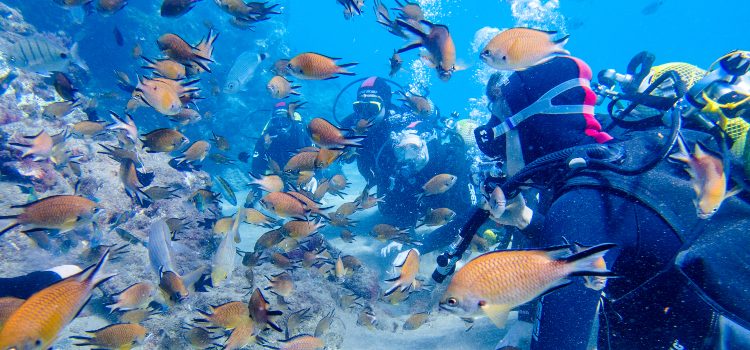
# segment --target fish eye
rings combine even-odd
[[[35,342],[35,346],[38,347],[40,347],[42,345],[42,341],[41,339],[37,339]]]
[[[455,298],[452,297],[447,300],[447,304],[450,306],[457,306],[458,304],[458,300]]]
[[[507,59],[507,56],[503,56],[502,59],[504,61],[508,60]]]
[[[65,53],[61,53],[60,56],[62,58],[66,58],[69,56]]]
[[[481,54],[481,56],[488,56],[490,55],[490,51],[488,50],[484,50]]]

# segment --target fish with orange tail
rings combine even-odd
[[[427,182],[422,186],[423,192],[417,195],[417,200],[419,201],[424,197],[438,195],[444,193],[454,186],[458,178],[454,175],[448,174],[438,174],[433,177]]]
[[[387,290],[385,291],[384,296],[387,296],[398,290],[402,293],[418,288],[418,281],[416,280],[416,276],[419,270],[419,252],[415,249],[410,249],[403,260],[404,261],[399,262],[399,256],[396,260],[396,266],[401,268],[399,276],[386,280],[386,281],[395,283]]]
[[[22,212],[16,215],[0,216],[0,220],[5,219],[13,219],[14,222],[0,231],[0,236],[17,226],[23,225],[25,229],[24,233],[43,230],[56,231],[60,233],[64,233],[74,229],[92,221],[99,208],[96,203],[84,197],[73,195],[58,195],[48,197],[24,205],[12,206],[10,208],[23,208]]]
[[[342,149],[347,146],[352,147],[363,147],[360,143],[365,137],[363,136],[344,136],[342,130],[332,124],[323,118],[314,118],[307,124],[307,131],[315,144],[322,148],[335,149]]]
[[[440,302],[440,307],[469,320],[482,314],[489,317],[498,328],[504,328],[510,309],[528,302],[542,295],[563,287],[571,283],[567,278],[573,276],[613,276],[612,271],[599,267],[597,261],[609,250],[615,247],[614,243],[604,243],[571,255],[568,245],[536,250],[507,250],[490,252],[473,259],[457,271]]]
[[[82,340],[82,342],[74,345],[79,346],[90,346],[97,349],[109,349],[128,350],[144,342],[148,330],[139,324],[123,323],[109,325],[98,330],[86,331],[93,336],[88,337],[82,336],[71,336],[72,339]]]
[[[256,288],[252,294],[248,306],[251,318],[255,321],[258,333],[269,327],[279,332],[283,330],[270,318],[273,316],[278,316],[282,314],[282,311],[270,310],[270,306],[267,300],[263,295],[260,289]]]
[[[564,36],[558,39],[552,39],[558,33],[538,30],[530,28],[512,28],[501,32],[494,37],[484,48],[480,54],[480,58],[487,64],[495,69],[519,71],[538,64],[542,63],[556,55],[569,55],[570,53],[562,47],[567,43],[569,36]]]
[[[12,297],[0,297],[0,330],[7,320],[26,300],[18,298]]]
[[[684,163],[689,166],[685,169],[691,178],[691,183],[696,195],[694,202],[697,210],[697,214],[700,219],[708,219],[716,213],[724,200],[740,192],[739,188],[727,192],[727,180],[722,159],[706,152],[696,142],[694,153],[690,154],[682,138],[678,138],[679,151],[669,156],[670,158]]]
[[[602,290],[606,286],[606,282],[607,278],[602,276],[583,276],[584,281],[584,285],[588,288],[594,290]],[[563,239],[567,245],[569,245],[572,253],[577,253],[585,250],[592,247],[583,245],[577,242],[569,243],[564,236]],[[606,263],[602,256],[596,260],[594,264],[597,268],[606,269]]]
[[[307,52],[298,55],[291,59],[287,65],[287,68],[290,74],[299,79],[308,80],[328,80],[337,78],[341,75],[347,75],[352,76],[356,74],[348,71],[345,68],[357,65],[358,63],[337,64],[336,61],[341,58],[334,58],[311,52]]]
[[[55,342],[64,328],[70,323],[87,303],[91,296],[93,289],[115,275],[106,274],[101,270],[110,255],[108,249],[97,263],[77,274],[56,283],[34,294],[11,315],[0,332],[0,349],[27,349],[36,348],[46,349],[51,347]]]

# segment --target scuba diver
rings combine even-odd
[[[293,116],[290,116],[288,106],[285,102],[279,102],[274,107],[271,118],[267,123],[263,130],[261,136],[256,143],[252,157],[251,171],[256,174],[264,175],[269,169],[268,159],[275,161],[279,166],[283,167],[291,157],[294,151],[308,146],[312,146],[312,142],[307,133],[301,117],[299,113],[295,112]]]
[[[503,225],[515,227],[537,247],[559,246],[571,241],[585,246],[613,242],[617,246],[604,256],[606,264],[619,278],[571,283],[528,304],[533,324],[531,349],[644,349],[704,349],[719,344],[745,344],[750,311],[747,301],[750,277],[744,249],[749,243],[750,208],[746,193],[727,197],[724,191],[743,181],[743,171],[735,171],[727,144],[737,140],[726,137],[727,115],[712,119],[708,114],[716,114],[717,106],[739,110],[737,104],[745,99],[742,82],[750,64],[750,55],[743,53],[722,57],[716,76],[709,72],[704,81],[695,82],[685,99],[686,84],[681,75],[671,70],[652,77],[646,88],[638,88],[652,67],[639,61],[630,65],[635,68],[642,63],[640,78],[629,81],[635,88],[607,96],[618,102],[631,102],[620,109],[617,103],[610,104],[611,119],[593,114],[597,98],[589,83],[593,73],[581,59],[563,55],[507,76],[495,74],[486,85],[492,116],[488,123],[475,129],[476,142],[484,155],[504,164],[505,176],[484,176],[484,191],[489,194],[498,185],[507,200],[505,209],[493,215],[483,209],[476,209],[456,240],[440,257],[432,279],[441,283],[452,271],[475,233],[488,217]],[[728,177],[708,210],[703,207],[705,192],[695,191],[676,150],[694,149],[696,144],[721,156]],[[533,211],[526,203],[520,187],[536,187],[540,198]],[[520,348],[506,335],[497,348]],[[596,92],[613,91],[608,87],[595,86]],[[598,330],[594,344],[589,344],[593,330]],[[726,95],[727,89],[740,97]],[[660,87],[662,94],[651,94]],[[718,84],[726,89],[711,88]]]
[[[466,148],[462,138],[452,127],[436,126],[431,122],[415,115],[407,108],[399,108],[393,105],[391,88],[385,78],[371,77],[363,81],[357,91],[357,99],[353,104],[354,113],[342,121],[341,126],[367,136],[362,142],[362,148],[358,150],[356,159],[359,172],[367,181],[366,191],[377,185],[378,197],[385,199],[377,205],[385,222],[401,228],[416,226],[419,219],[432,209],[449,208],[455,213],[448,223],[426,235],[417,249],[423,254],[445,246],[451,242],[464,222],[465,215],[474,203],[469,202],[474,196],[468,173],[469,165],[466,158]],[[423,192],[422,186],[434,176],[439,174],[450,174],[456,176],[456,182],[451,189],[441,195],[424,197],[421,201],[417,196]],[[387,255],[404,247],[400,244],[392,242],[380,252]]]

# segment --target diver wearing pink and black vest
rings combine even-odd
[[[561,171],[559,167],[540,171],[531,178],[535,187],[540,189],[540,200],[528,225],[521,230],[531,241],[533,247],[547,247],[563,244],[565,239],[587,245],[614,243],[618,246],[605,255],[606,266],[621,278],[608,279],[603,290],[591,290],[578,280],[541,298],[532,312],[534,324],[531,349],[587,349],[593,325],[598,312],[600,332],[596,346],[600,349],[646,349],[667,348],[676,341],[688,348],[701,342],[712,326],[712,313],[695,301],[697,297],[676,282],[680,278],[675,274],[661,274],[669,267],[683,244],[683,233],[696,222],[695,210],[691,205],[692,193],[680,167],[663,160],[658,165],[642,174],[627,176],[607,171],[583,170]],[[660,134],[668,134],[668,130],[626,131],[615,129],[605,133],[594,112],[595,96],[589,87],[592,70],[580,59],[564,56],[515,72],[506,78],[498,74],[492,77],[486,88],[493,115],[489,123],[474,130],[480,150],[487,155],[503,160],[511,173],[536,160],[558,151],[586,144],[604,144],[624,150],[624,166],[641,163],[659,148]]]

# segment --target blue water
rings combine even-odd
[[[527,10],[526,17],[511,14],[511,1],[436,1],[422,1],[429,20],[448,25],[457,48],[458,60],[469,68],[455,74],[449,82],[441,82],[428,67],[422,75],[408,71],[417,56],[416,51],[404,53],[404,69],[393,78],[403,85],[419,82],[419,86],[429,86],[430,96],[443,113],[456,111],[466,116],[474,107],[468,99],[482,97],[484,85],[476,72],[488,70],[472,47],[475,33],[483,27],[507,28],[522,25],[569,33],[571,38],[566,47],[572,54],[585,60],[595,72],[608,68],[623,69],[632,56],[643,50],[655,53],[658,63],[680,61],[706,67],[724,53],[750,43],[743,28],[750,5],[747,1],[731,0],[714,2],[665,0],[651,15],[641,11],[655,0],[621,1],[570,0],[540,2],[549,10],[539,11]],[[215,57],[218,63],[213,74],[203,75],[205,90],[211,84],[221,84],[235,57],[242,51],[258,49],[258,42],[266,45],[261,50],[271,54],[266,67],[278,58],[289,57],[306,50],[342,58],[342,62],[360,62],[353,70],[358,76],[322,82],[304,82],[301,94],[314,98],[308,107],[307,115],[330,116],[331,95],[350,80],[371,75],[387,76],[391,51],[405,44],[403,40],[389,34],[375,22],[372,3],[367,2],[363,15],[345,21],[341,6],[334,1],[279,1],[283,14],[258,25],[255,32],[239,30],[228,23],[229,17],[208,0],[200,2],[190,13],[177,19],[163,18],[158,15],[159,1],[131,0],[125,9],[107,18],[95,13],[84,18],[82,24],[71,23],[74,15],[49,1],[29,1],[9,0],[7,4],[20,8],[28,22],[45,31],[64,31],[81,44],[81,56],[90,64],[93,79],[87,90],[115,90],[112,68],[132,73],[141,63],[131,57],[132,46],[138,41],[147,57],[159,56],[154,39],[164,32],[175,32],[195,43],[207,32],[207,26],[214,26],[221,34],[216,45]],[[211,126],[222,132],[223,124],[233,120],[246,120],[255,128],[263,127],[262,115],[247,116],[247,109],[237,110],[233,103],[219,96],[200,103],[201,110],[213,110],[219,117]],[[257,74],[253,86],[258,89],[235,96],[253,105],[251,110],[267,108],[275,102],[265,93],[264,86],[270,75]],[[125,36],[125,46],[119,47],[115,44],[112,31],[116,25]],[[532,6],[540,1],[519,1],[519,7]],[[140,111],[150,120],[159,121],[153,112]]]
[[[292,97],[286,101],[299,99],[309,102],[301,112],[304,118],[324,117],[331,120],[334,98],[349,82],[374,75],[388,77],[390,55],[408,42],[390,34],[375,21],[372,0],[367,0],[363,15],[346,20],[342,14],[342,7],[333,0],[279,0],[281,15],[271,16],[271,20],[257,24],[255,31],[241,30],[229,24],[230,16],[219,9],[212,0],[203,0],[188,14],[178,18],[159,17],[160,0],[130,0],[124,10],[108,17],[63,9],[49,0],[4,0],[6,4],[19,9],[26,20],[41,32],[61,33],[80,45],[80,55],[90,68],[87,79],[80,87],[84,95],[99,99],[98,114],[105,119],[109,109],[122,114],[128,96],[117,88],[113,70],[125,72],[133,79],[149,72],[140,68],[142,60],[133,57],[133,47],[139,45],[147,58],[161,57],[155,39],[166,32],[177,33],[191,43],[197,43],[212,28],[221,34],[215,44],[213,72],[200,74],[203,99],[196,104],[201,113],[210,112],[213,116],[181,129],[191,140],[209,139],[212,132],[226,136],[232,144],[232,151],[222,153],[235,160],[240,151],[252,152],[256,140],[269,117],[269,110],[277,101],[266,92],[266,84],[273,75],[269,70],[274,61],[308,51],[341,58],[341,63],[358,62],[350,70],[357,75],[324,81],[299,81],[301,97]],[[420,0],[428,20],[448,26],[457,49],[458,62],[463,68],[447,82],[440,81],[434,71],[420,62],[417,49],[400,55],[404,60],[403,68],[391,79],[414,92],[427,94],[443,114],[458,112],[462,117],[487,117],[483,99],[486,80],[493,70],[479,60],[479,52],[488,38],[480,33],[519,26],[558,31],[571,36],[566,49],[589,64],[594,74],[610,67],[622,72],[633,55],[645,50],[656,55],[656,63],[685,62],[706,68],[719,57],[734,49],[747,49],[750,44],[747,27],[750,5],[747,0],[721,0],[712,2],[693,0],[620,0],[550,0]],[[230,96],[220,91],[237,55],[249,50],[269,55],[249,84],[249,89]],[[141,134],[160,127],[174,127],[174,123],[150,108],[141,108],[133,114]],[[202,168],[213,175],[226,176],[227,169],[246,171],[247,165],[225,166],[206,160]],[[338,117],[351,113],[354,87],[346,91],[337,107]],[[366,246],[361,238],[357,247],[371,256],[362,260],[384,264],[383,259],[376,260],[380,246]],[[365,183],[358,177],[346,200],[352,200]],[[112,32],[116,27],[124,35],[124,45],[117,46]],[[476,329],[498,336],[488,322]],[[234,183],[242,200],[246,193],[243,184]],[[360,219],[371,226],[379,216]],[[459,337],[464,331],[458,326],[450,329]],[[252,241],[245,241],[243,248],[250,249]],[[354,164],[344,169],[354,174]],[[382,0],[390,7],[394,0]],[[118,93],[118,98],[106,97]]]

